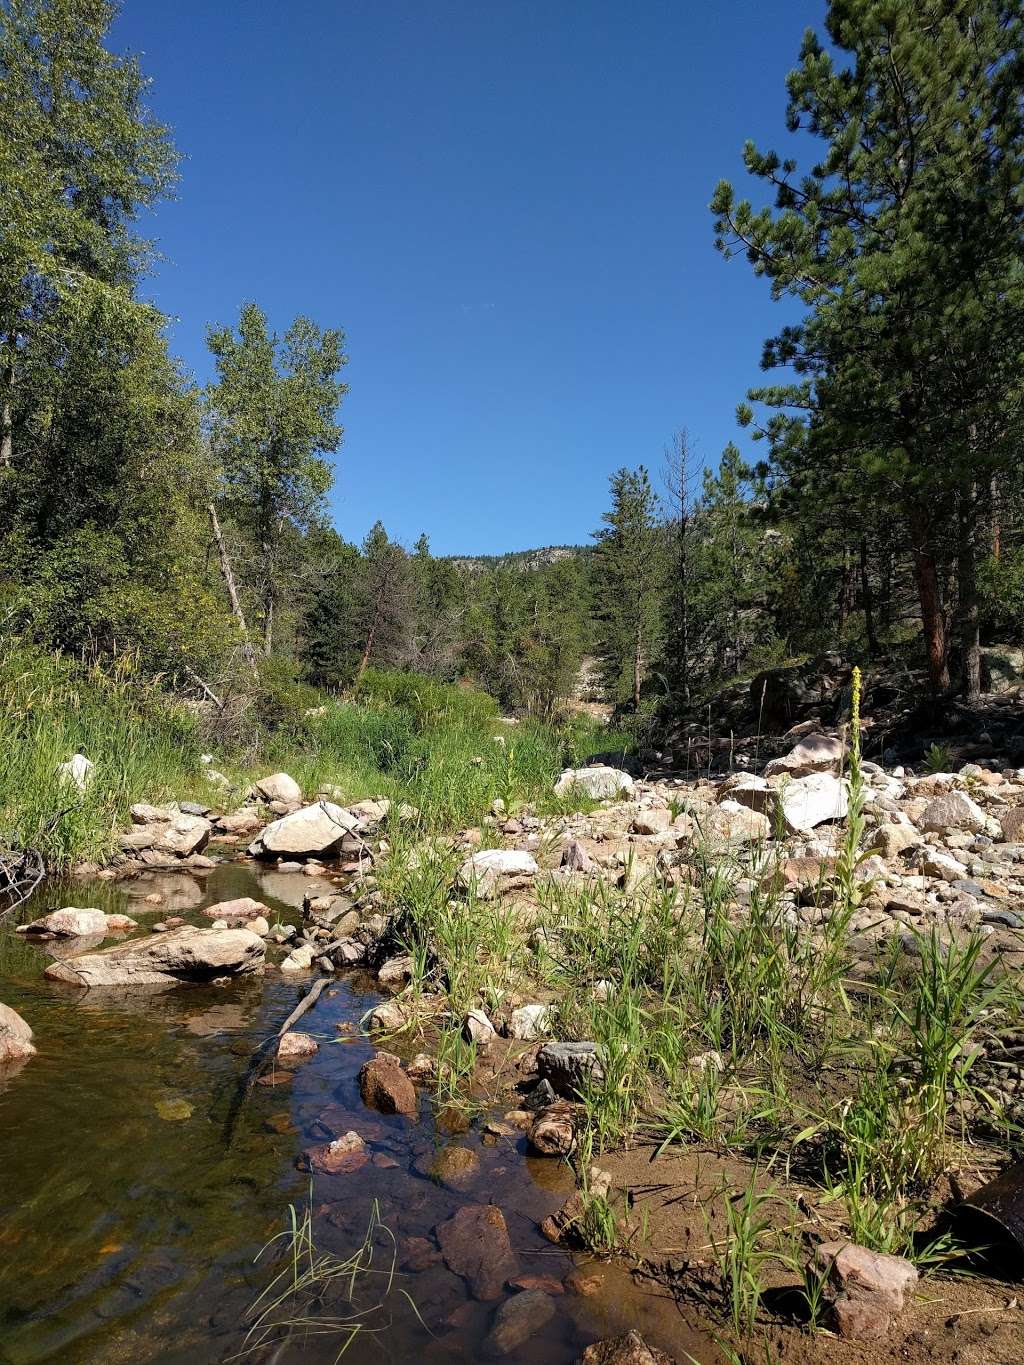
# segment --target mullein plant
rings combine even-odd
[[[845,835],[837,856],[835,875],[839,907],[849,915],[860,906],[867,887],[857,877],[858,868],[865,855],[860,850],[865,824],[864,812],[865,800],[864,780],[861,763],[860,709],[862,690],[861,669],[855,665],[852,675],[852,686],[849,753],[847,767],[848,798],[848,811]]]

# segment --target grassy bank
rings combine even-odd
[[[427,828],[445,830],[478,821],[495,797],[512,804],[551,801],[550,788],[561,767],[624,741],[584,719],[558,729],[533,722],[506,725],[493,699],[479,691],[406,674],[368,672],[357,701],[344,701],[297,688],[291,700],[274,704],[273,725],[263,727],[258,760],[211,745],[204,716],[171,697],[156,683],[135,676],[127,659],[111,671],[84,667],[71,660],[7,644],[0,652],[0,831],[7,843],[39,847],[54,867],[106,856],[129,821],[129,806],[135,801],[200,800],[216,806],[238,804],[252,779],[276,769],[288,770],[311,796],[323,782],[336,784],[349,800],[379,794],[417,806]],[[80,752],[97,766],[84,793],[58,776],[59,765]],[[212,767],[228,776],[234,790],[229,798],[206,778],[203,752],[213,753]]]

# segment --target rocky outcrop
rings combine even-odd
[[[8,1006],[0,1002],[0,1064],[22,1061],[35,1054],[36,1049],[32,1042],[33,1030],[19,1014]]]
[[[324,800],[286,815],[272,822],[250,846],[249,853],[258,858],[273,858],[285,856],[293,858],[330,857],[339,849],[346,836],[358,826],[358,819],[349,811],[329,801]]]
[[[239,976],[262,972],[265,952],[263,939],[246,929],[210,929],[185,926],[160,935],[51,963],[43,973],[48,979],[85,987],[164,988],[188,982],[208,982],[216,978]]]

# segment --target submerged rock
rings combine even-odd
[[[32,1042],[33,1033],[31,1028],[19,1014],[8,1006],[0,1002],[0,1064],[25,1059],[35,1054],[36,1049]]]
[[[675,1358],[647,1343],[638,1332],[632,1330],[624,1335],[594,1343],[585,1350],[577,1365],[676,1365]]]
[[[502,1295],[506,1281],[519,1272],[519,1263],[511,1247],[506,1223],[500,1209],[493,1205],[470,1204],[461,1208],[449,1219],[436,1227],[435,1234],[447,1268],[465,1280],[473,1296],[479,1300],[497,1299]]]
[[[508,1355],[520,1348],[554,1316],[555,1308],[550,1295],[542,1290],[534,1288],[517,1293],[507,1300],[496,1310],[491,1329],[483,1344],[485,1351],[500,1355]]]
[[[212,929],[185,926],[152,938],[135,941],[51,963],[43,974],[49,979],[86,987],[166,987],[188,982],[207,982],[217,977],[245,975],[262,972],[265,952],[262,938],[246,929]]]

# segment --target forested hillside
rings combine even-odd
[[[789,127],[806,131],[820,159],[806,169],[749,143],[745,171],[770,204],[758,207],[723,181],[714,195],[708,245],[745,258],[774,294],[800,303],[804,319],[765,341],[763,368],[778,375],[750,392],[738,418],[763,453],[693,451],[682,424],[663,451],[626,452],[587,554],[571,546],[493,556],[433,557],[426,531],[413,547],[396,543],[379,521],[360,546],[345,542],[329,524],[331,482],[359,477],[344,464],[345,318],[297,319],[278,336],[256,301],[208,332],[213,381],[198,387],[168,351],[165,320],[145,299],[150,250],[138,221],[174,190],[180,156],[151,106],[143,71],[108,45],[114,6],[90,0],[8,0],[0,11],[0,483],[0,586],[6,635],[108,667],[122,660],[169,691],[223,708],[242,693],[273,709],[298,684],[348,690],[372,664],[480,683],[505,706],[552,717],[578,687],[582,659],[599,658],[605,698],[625,711],[678,710],[706,701],[720,683],[792,657],[833,649],[864,661],[892,652],[926,666],[933,693],[979,694],[982,642],[1017,640],[1024,603],[1024,547],[1021,540],[1022,127],[1017,7],[991,3],[926,35],[909,7],[832,6],[829,49],[809,35],[789,85]]]

